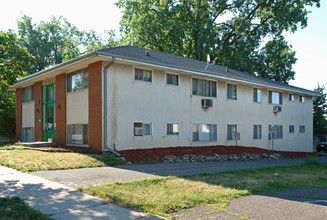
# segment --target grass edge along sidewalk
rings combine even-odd
[[[196,206],[204,206],[213,205],[222,208],[229,204],[231,200],[242,197],[256,194],[267,193],[273,193],[278,190],[309,186],[314,187],[327,188],[327,163],[321,163],[310,162],[309,164],[269,167],[252,170],[235,170],[212,174],[204,173],[196,175],[177,177],[173,176],[160,178],[154,178],[125,182],[118,182],[79,188],[83,191],[106,199],[119,205],[153,214],[157,214],[166,217],[170,213]]]
[[[52,219],[46,215],[38,211],[31,208],[20,198],[16,197],[11,197],[13,198],[0,198],[0,212],[1,214],[0,219],[36,219],[45,220]]]

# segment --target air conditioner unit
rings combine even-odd
[[[281,106],[273,106],[273,111],[274,113],[281,112],[281,108],[282,110]]]
[[[135,127],[134,130],[134,136],[143,136],[143,128],[141,127]]]
[[[213,107],[213,100],[211,99],[202,99],[201,102],[201,107],[205,108],[209,107]]]

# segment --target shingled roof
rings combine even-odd
[[[200,61],[184,57],[151,50],[147,53],[146,49],[133,46],[120,46],[122,47],[117,47],[98,50],[96,52],[100,54],[114,56],[121,58],[147,63],[182,69],[208,74],[240,80],[271,86],[294,90],[301,92],[308,93],[312,93],[312,95],[319,95],[319,93],[309,90],[297,87],[260,77],[247,73],[236,70],[219,65],[207,65],[207,62]]]
[[[192,72],[195,74],[204,74],[215,77],[233,81],[240,81],[251,84],[276,88],[305,94],[313,96],[320,96],[321,94],[313,91],[278,82],[239,71],[229,68],[228,67],[228,72],[226,67],[219,65],[209,65],[205,62],[183,57],[156,51],[147,51],[146,49],[133,46],[122,46],[98,50],[73,59],[28,76],[18,81],[11,89],[17,88],[21,85],[30,81],[46,75],[52,72],[81,61],[90,57],[106,56],[118,58],[125,60],[135,61],[146,64],[151,64],[159,66]]]

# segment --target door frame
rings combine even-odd
[[[56,98],[55,94],[56,89],[55,84],[57,83],[52,83],[42,86],[42,140],[46,142],[48,141],[48,138],[51,138],[54,140],[56,139],[56,104],[55,106]],[[49,116],[48,110],[49,109],[47,108],[52,106],[53,108],[53,121],[52,126],[53,128],[51,137],[50,136],[47,129]],[[53,100],[48,101],[48,89],[49,87],[53,87]]]

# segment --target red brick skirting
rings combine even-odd
[[[89,125],[88,123],[89,129],[89,146],[90,150],[102,150],[102,63],[100,60],[99,62],[93,63],[88,66],[89,100]]]
[[[56,127],[56,143],[60,145],[65,145],[66,143],[66,75],[67,74],[63,73],[61,74],[56,76]]]
[[[21,137],[22,125],[22,88],[18,88],[17,90],[16,88],[16,139],[17,141],[21,141],[22,135]]]
[[[175,147],[161,148],[145,149],[141,149],[118,151],[127,161],[134,163],[141,163],[145,161],[158,160],[170,155],[178,156],[189,155],[193,155],[214,156],[215,154],[224,155],[228,155],[232,154],[241,155],[242,153],[257,154],[261,154],[265,153],[269,155],[274,154],[280,154],[283,156],[290,158],[306,157],[308,155],[313,155],[313,153],[301,152],[296,152],[274,151],[254,147],[230,146],[205,146],[203,147]]]

